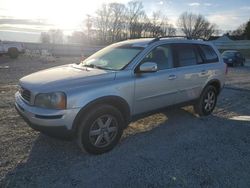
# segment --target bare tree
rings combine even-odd
[[[184,12],[186,13],[181,14],[178,20],[178,25],[181,29],[184,34],[188,37],[195,38],[203,38],[207,39],[216,32],[216,26],[215,24],[211,24],[205,17],[201,15],[197,15],[192,13]]]
[[[40,37],[41,44],[42,43],[50,43],[50,35],[46,32],[41,32]]]
[[[166,26],[163,26],[163,31],[165,36],[175,36],[176,34],[176,28],[172,25],[174,24],[166,24]]]
[[[235,30],[231,32],[230,31],[230,35],[238,36],[242,36],[243,35],[246,28],[246,24],[247,25],[245,22],[244,24],[242,24]]]
[[[244,34],[246,38],[246,39],[250,40],[250,19],[246,24],[245,31],[244,29]]]
[[[63,43],[63,32],[60,30],[58,29],[54,30],[56,29],[51,29],[47,32],[42,32],[40,36],[40,41],[43,43],[50,43],[54,44],[59,43],[57,44],[62,43]]]
[[[161,27],[163,23],[161,17],[162,17],[162,13],[160,12],[153,12],[152,18],[151,20],[150,35],[151,37],[155,37],[159,35],[162,35],[163,32]]]
[[[147,18],[147,17],[143,9],[143,7],[142,2],[136,1],[130,1],[127,6],[127,15],[128,23],[129,37],[132,38],[136,38],[141,37],[142,32],[145,27],[145,22],[144,22]]]
[[[107,4],[103,4],[101,8],[97,10],[95,20],[95,24],[99,34],[100,40],[103,43],[107,43],[108,40],[109,42],[109,33],[110,21],[111,17],[110,6]]]
[[[56,29],[52,29],[48,31],[49,37],[50,35],[50,42],[53,44],[58,44],[63,43],[63,34],[62,30],[58,29],[54,30]]]
[[[112,42],[123,39],[122,38],[122,31],[124,31],[125,27],[125,18],[126,8],[124,4],[116,3],[112,3],[108,5],[111,12],[110,29],[111,38]]]
[[[96,12],[96,16],[92,16],[95,30],[91,31],[91,35],[96,35],[96,39],[98,39],[94,41],[99,41],[99,43],[105,44],[110,43],[124,39],[130,38],[151,37],[167,35],[175,35],[176,30],[172,25],[168,23],[167,17],[160,13],[154,13],[152,19],[149,19],[143,9],[142,2],[136,1],[130,1],[127,5],[116,3],[103,4]]]
[[[88,39],[88,38],[83,32],[79,31],[75,31],[69,36],[68,37],[68,43],[81,44],[87,41]]]
[[[86,23],[87,33],[87,37],[89,42],[91,38],[90,30],[91,32],[92,24],[92,19],[90,15],[87,15]]]
[[[168,23],[168,19],[167,16],[166,16],[160,12],[153,12],[153,15],[151,21],[151,32],[150,36],[154,37],[159,36],[172,36],[176,35],[176,30],[173,25]]]

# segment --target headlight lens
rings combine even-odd
[[[39,107],[47,108],[52,109],[65,109],[66,107],[66,95],[62,92],[55,92],[51,93],[46,93],[38,94],[35,98],[35,105]]]
[[[233,60],[231,58],[227,60],[231,62]]]

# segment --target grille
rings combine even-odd
[[[29,102],[30,102],[31,94],[32,93],[28,90],[23,88],[21,88],[20,92],[23,99],[24,99]]]

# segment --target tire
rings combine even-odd
[[[107,152],[111,150],[116,146],[120,139],[123,132],[123,128],[125,127],[125,122],[123,117],[120,111],[111,105],[107,105],[103,104],[91,109],[81,120],[77,132],[77,141],[79,146],[82,150],[92,154],[101,154]]]
[[[241,64],[241,66],[244,66],[244,61],[242,61]]]
[[[195,105],[194,104],[194,109],[196,113],[200,116],[206,116],[211,114],[214,109],[216,105],[217,99],[217,92],[215,87],[211,85],[208,85],[203,91],[200,97]]]
[[[9,48],[8,51],[8,55],[11,56],[9,57],[14,59],[17,58],[19,54],[17,48]]]

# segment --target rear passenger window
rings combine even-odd
[[[201,49],[202,53],[204,57],[205,63],[211,63],[218,62],[218,57],[214,50],[212,49],[213,48],[207,45],[199,45]]]
[[[187,66],[196,65],[198,60],[196,59],[200,59],[201,61],[201,57],[197,54],[195,49],[193,45],[191,44],[175,44],[174,46],[173,44],[174,61],[175,67],[180,67]]]

